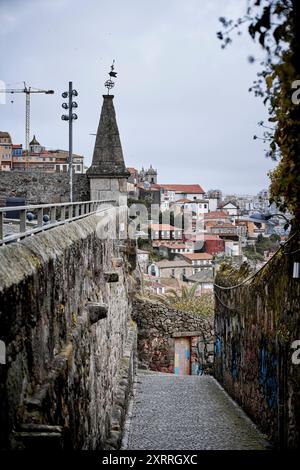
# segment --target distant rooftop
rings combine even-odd
[[[184,185],[180,184],[155,184],[151,186],[158,188],[159,189],[163,189],[167,191],[173,191],[177,193],[192,194],[204,194],[204,190],[202,188],[199,184]]]
[[[167,231],[182,230],[182,229],[175,227],[171,225],[165,224],[151,224],[150,226],[151,230],[163,231]]]
[[[207,253],[182,253],[181,255],[190,260],[210,260],[214,257],[211,254]]]
[[[187,262],[183,260],[175,260],[171,261],[167,260],[162,260],[154,263],[160,268],[166,268],[185,267],[190,267],[190,263]]]

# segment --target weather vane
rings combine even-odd
[[[104,83],[104,84],[108,91],[108,95],[109,95],[109,91],[114,87],[115,83],[111,78],[117,78],[117,72],[114,71],[114,66],[115,60],[113,60],[113,62],[111,66],[111,69],[109,73],[110,78]]]

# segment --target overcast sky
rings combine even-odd
[[[96,132],[102,103],[103,85],[113,59],[115,59],[118,76],[114,90],[116,111],[126,165],[138,168],[152,166],[158,169],[160,183],[199,183],[204,189],[219,188],[226,193],[254,194],[268,186],[267,172],[275,165],[264,157],[264,143],[253,139],[253,135],[262,133],[256,123],[266,118],[266,110],[261,101],[248,92],[257,71],[257,65],[248,63],[247,57],[252,54],[259,57],[261,51],[246,34],[237,38],[231,47],[223,51],[215,33],[220,29],[218,20],[219,16],[236,17],[245,11],[246,0],[0,0],[0,44],[1,66],[0,78],[9,87],[20,88],[24,80],[29,86],[55,90],[55,95],[33,95],[31,102],[31,138],[34,133],[40,143],[48,148],[68,148],[68,125],[61,120],[61,92],[67,89],[70,79],[78,91],[78,118],[74,131],[74,152],[84,155],[88,166],[91,161],[95,137],[88,134]],[[0,130],[10,132],[14,143],[24,143],[25,95],[7,95],[6,105],[0,105]]]

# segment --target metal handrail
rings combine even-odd
[[[100,211],[98,210],[102,205],[109,204],[115,206],[117,202],[114,200],[95,200],[93,201],[72,202],[63,203],[20,206],[0,207],[0,245],[1,245],[27,237],[48,229],[62,225],[82,218]],[[10,212],[19,212],[19,219],[16,219],[16,223],[19,224],[19,231],[10,235],[5,236],[4,233],[5,215]],[[37,211],[36,220],[36,227],[27,230],[27,213]],[[45,222],[44,217],[45,213],[43,211],[49,209],[49,221]],[[59,220],[57,220],[57,209],[60,209],[60,215]],[[103,211],[107,210],[109,208],[104,208]]]

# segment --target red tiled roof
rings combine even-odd
[[[176,227],[166,224],[151,224],[150,227],[152,230],[156,230],[161,231],[161,230],[166,231],[183,230]]]
[[[179,199],[176,201],[174,202],[179,203],[192,203],[193,201],[187,198],[183,198]]]
[[[188,259],[193,260],[209,260],[213,258],[213,257],[211,254],[207,253],[181,253],[181,257],[182,256]]]
[[[129,167],[128,166],[127,171],[132,174],[137,173],[137,169],[136,169],[133,167]]]
[[[196,184],[187,185],[177,184],[156,184],[152,186],[159,188],[157,189],[164,189],[168,191],[174,191],[178,193],[195,194],[204,194],[204,191],[200,185]]]
[[[213,219],[224,218],[228,218],[230,217],[228,213],[223,211],[212,211],[208,213],[206,213],[204,214],[204,218],[207,219]]]
[[[220,235],[208,234],[204,234],[204,241],[215,240],[221,240],[219,236]]]

